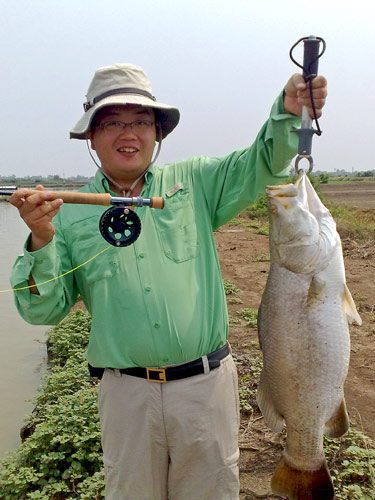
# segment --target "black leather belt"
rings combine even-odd
[[[177,380],[204,373],[204,367],[203,358],[200,358],[181,365],[162,368],[153,368],[135,367],[123,369],[119,369],[120,373],[138,377],[144,378],[151,382],[155,382],[164,383],[168,381]],[[224,346],[213,352],[207,355],[208,364],[211,370],[220,367],[220,361],[230,354],[230,348],[228,342]]]

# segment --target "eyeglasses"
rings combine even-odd
[[[140,133],[144,132],[148,130],[153,126],[155,122],[148,120],[138,120],[128,123],[123,122],[115,120],[108,121],[102,122],[99,126],[100,129],[107,133],[114,134],[119,134],[125,131],[128,126],[129,126],[131,130],[135,133]]]

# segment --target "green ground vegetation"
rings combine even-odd
[[[372,211],[354,209],[346,205],[336,203],[323,198],[323,201],[330,211],[336,222],[338,231],[342,239],[348,238],[360,242],[370,241],[373,242],[375,238],[375,213]]]
[[[373,171],[368,171],[358,172],[350,174],[346,173],[341,175],[336,172],[332,173],[323,173],[316,176],[321,183],[327,183],[331,184],[340,183],[346,183],[369,182],[375,182],[375,170],[371,170]]]

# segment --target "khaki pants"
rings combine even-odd
[[[221,361],[220,367],[208,373],[162,384],[150,382],[141,378],[121,374],[117,371],[106,369],[100,385],[99,406],[106,477],[106,500],[238,500],[239,490],[238,460],[239,456],[238,443],[239,414],[237,373],[231,354]]]

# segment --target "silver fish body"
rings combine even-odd
[[[285,423],[287,431],[286,446],[271,483],[273,492],[293,500],[329,500],[334,498],[333,486],[325,460],[323,446],[323,433],[335,438],[345,433],[349,425],[343,390],[349,364],[350,348],[348,322],[361,321],[345,281],[345,272],[341,244],[334,220],[319,199],[306,175],[301,174],[295,184],[267,187],[270,206],[270,242],[271,266],[258,317],[259,338],[263,356],[263,367],[257,395],[257,401],[267,424],[274,432],[281,432]]]

